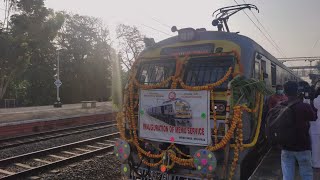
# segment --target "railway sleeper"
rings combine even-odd
[[[36,158],[34,159],[33,160],[35,161],[47,164],[50,164],[52,162],[44,160]]]
[[[68,158],[60,156],[54,155],[50,155],[48,156],[53,157],[58,159],[62,159],[63,160]]]
[[[68,154],[76,156],[80,154],[78,154],[73,152],[66,151],[62,151],[62,153]]]
[[[26,164],[19,163],[15,163],[15,165],[20,167],[28,169],[31,169],[34,168]]]
[[[87,145],[87,147],[96,149],[100,149],[101,147],[89,145]]]
[[[8,175],[12,175],[16,173],[8,171],[1,169],[0,168],[0,173]]]

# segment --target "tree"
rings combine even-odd
[[[111,84],[111,70],[110,53],[111,47],[109,44],[109,30],[103,26],[101,20],[92,17],[76,15],[64,14],[65,18],[65,23],[60,31],[57,39],[58,45],[61,49],[60,63],[61,65],[61,77],[63,84],[61,88],[62,92],[62,100],[66,103],[72,103],[90,99],[99,100],[108,98],[111,94],[110,90]]]
[[[2,29],[2,39],[7,39],[0,44],[5,47],[0,49],[3,50],[1,61],[6,63],[6,65],[2,64],[2,66],[5,71],[0,72],[1,77],[2,80],[0,85],[1,89],[1,93],[0,99],[2,99],[8,87],[9,89],[6,95],[11,97],[20,93],[14,93],[20,88],[27,92],[27,96],[24,96],[24,100],[34,105],[47,104],[49,103],[50,91],[53,87],[48,86],[48,80],[52,81],[53,72],[52,61],[55,50],[52,41],[54,38],[63,21],[59,15],[55,14],[52,10],[48,9],[44,6],[43,0],[26,0],[14,1],[14,0],[10,3],[14,3],[15,11],[11,17],[7,28]],[[1,73],[6,73],[3,76]]]
[[[0,28],[5,28],[6,30],[9,26],[9,24],[11,9],[12,11],[15,7],[17,3],[17,0],[4,0],[2,1],[3,3],[1,7],[0,5],[0,8],[4,10],[4,18],[2,23],[0,20]]]
[[[18,74],[25,70],[30,59],[30,54],[28,50],[26,41],[25,37],[14,37],[11,32],[2,32],[4,31],[0,32],[0,66],[0,100],[2,100],[10,83],[11,83]]]
[[[133,63],[138,56],[142,51],[144,48],[144,40],[143,42],[144,37],[143,36],[140,32],[137,27],[133,26],[123,25],[125,24],[119,24],[116,29],[117,37],[119,41],[119,52],[121,63],[126,69],[126,70],[130,70]]]
[[[40,105],[51,104],[55,98],[55,88],[53,84],[56,65],[57,49],[59,49],[61,62],[61,75],[63,83],[62,90],[62,100],[66,103],[77,102],[88,99],[105,100],[111,95],[111,74],[110,51],[111,49],[108,29],[104,27],[100,19],[84,16],[67,14],[63,12],[56,13],[52,10],[45,7],[43,0],[3,0],[7,3],[11,2],[9,10],[13,9],[14,13],[10,17],[8,23],[0,21],[0,101],[4,96],[24,100],[23,105]]]
[[[9,31],[15,39],[22,39],[27,51],[28,61],[25,61],[25,66],[19,70],[21,76],[16,75],[15,81],[16,85],[12,85],[11,91],[15,91],[14,87],[25,87],[18,84],[27,81],[29,85],[27,89],[27,95],[23,100],[28,101],[28,105],[40,105],[51,104],[53,100],[54,89],[53,82],[53,77],[54,73],[53,68],[55,61],[55,53],[56,49],[52,42],[56,36],[58,31],[63,23],[63,16],[56,14],[52,10],[45,7],[43,0],[22,0],[16,2],[16,13],[11,16]],[[8,93],[9,95],[13,93]]]

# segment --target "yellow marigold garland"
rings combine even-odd
[[[172,80],[171,89],[176,89],[177,87],[177,78],[173,77],[172,76]]]
[[[215,151],[225,146],[232,137],[232,136],[234,133],[235,129],[237,126],[240,115],[236,110],[240,110],[240,106],[236,106],[234,109],[234,113],[230,128],[228,130],[225,135],[219,143],[214,145],[215,146],[209,146],[206,148],[210,151]]]
[[[190,158],[191,158],[193,157],[184,153],[178,148],[173,144],[173,147],[177,152],[183,156]]]
[[[164,163],[163,162],[163,166],[164,164],[166,168],[167,169],[169,170],[173,168],[175,164],[176,163],[169,158],[167,159],[166,155],[167,157],[167,154],[166,154],[162,157],[164,157],[163,160]],[[168,160],[171,160],[171,164],[169,165],[165,165],[165,163],[166,160],[170,161]],[[176,153],[174,151],[170,150],[168,150],[168,153],[171,153],[175,155]]]
[[[243,147],[243,141],[242,124],[242,110],[243,106],[239,106],[239,105],[234,108],[234,114],[236,114],[236,120],[238,123],[237,122],[237,127],[238,127],[236,131],[237,132],[237,136],[235,138],[236,145],[234,148],[234,158],[231,165],[229,177],[229,180],[231,180],[234,174],[234,172],[236,168],[239,157],[239,153],[242,151]]]
[[[189,155],[185,154],[178,148],[173,144],[170,145],[167,150],[163,150],[158,154],[152,154],[146,151],[140,147],[138,137],[136,132],[137,130],[135,121],[134,108],[136,108],[138,104],[138,96],[135,104],[133,100],[135,96],[134,93],[135,86],[141,89],[152,89],[164,87],[167,84],[172,80],[171,88],[176,88],[178,81],[182,88],[193,91],[206,90],[211,90],[215,87],[219,86],[223,83],[229,78],[232,73],[232,68],[231,66],[222,79],[216,82],[205,86],[189,86],[185,85],[181,78],[176,76],[172,76],[163,81],[153,85],[143,85],[138,82],[135,77],[137,71],[133,71],[131,78],[130,76],[129,93],[129,106],[124,106],[125,113],[119,114],[117,118],[118,122],[118,127],[120,132],[121,138],[125,138],[124,133],[123,120],[124,116],[127,117],[129,125],[131,129],[130,134],[133,139],[129,139],[129,142],[133,142],[133,145],[137,147],[139,157],[141,160],[143,155],[153,159],[160,159],[157,163],[152,163],[142,160],[145,165],[152,167],[158,166],[161,164],[163,155],[167,153],[172,162],[167,168],[170,169],[174,166],[175,162],[180,165],[193,167],[193,158]],[[213,151],[223,148],[228,142],[232,137],[236,129],[237,134],[236,139],[236,145],[234,148],[234,160],[233,160],[229,179],[233,176],[234,170],[239,157],[239,151],[242,151],[243,147],[243,139],[242,120],[241,116],[243,110],[253,113],[258,110],[258,103],[257,101],[254,109],[250,109],[246,106],[242,106],[238,105],[233,108],[233,115],[230,127],[220,142],[219,143],[217,139],[216,120],[216,116],[214,112],[214,123],[215,145],[206,147],[208,150]],[[170,148],[176,149],[177,153],[189,158],[186,159],[177,157],[175,153]],[[230,90],[228,86],[227,95],[228,99],[230,99]],[[213,107],[215,113],[214,103],[212,103]],[[228,121],[228,117],[226,115],[226,122]],[[211,96],[213,96],[213,91],[211,91]],[[229,108],[228,103],[226,108]],[[229,114],[228,109],[227,110],[227,114]]]
[[[193,167],[193,158],[185,159],[177,157],[175,154],[170,153],[168,154],[170,158],[170,159],[180,165],[184,166],[188,166]]]
[[[146,165],[150,167],[154,167],[158,166],[162,163],[162,159],[161,158],[158,162],[154,163],[150,163],[144,160],[142,157],[141,152],[138,152],[138,155],[140,159],[142,159],[142,162]]]
[[[185,89],[192,91],[208,90],[212,90],[214,88],[219,86],[223,83],[228,79],[232,72],[233,67],[229,67],[228,71],[226,73],[223,78],[222,78],[216,82],[214,83],[202,86],[189,86],[184,83],[181,78],[178,78],[178,80],[182,88]]]

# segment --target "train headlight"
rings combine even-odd
[[[216,104],[215,106],[215,110],[218,112],[223,112],[227,109],[226,108],[224,104]]]
[[[196,35],[196,30],[195,30],[192,28],[186,28],[184,29],[180,29],[178,32],[179,40],[182,41],[190,41],[195,39]]]
[[[128,159],[128,158],[130,154],[130,145],[125,141],[121,139],[118,139],[115,143],[114,149],[114,153],[121,163],[122,162],[123,162]]]

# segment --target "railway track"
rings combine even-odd
[[[34,152],[12,157],[0,160],[0,179],[19,179],[28,177],[36,174],[45,170],[52,169],[58,167],[65,164],[77,161],[94,156],[103,152],[108,152],[112,150],[115,138],[119,137],[119,132],[114,133],[89,139],[76,142],[55,147]]]
[[[57,130],[49,131],[22,136],[19,136],[10,138],[0,139],[0,150],[3,149],[9,148],[31,143],[42,141],[51,139],[61,137],[88,132],[107,128],[116,127],[115,121],[108,121],[110,122],[97,123],[88,125],[72,127],[73,128],[66,128]]]

